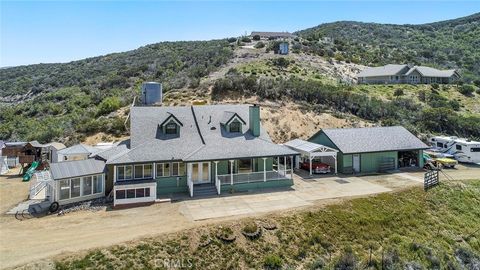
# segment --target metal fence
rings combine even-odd
[[[286,179],[284,172],[270,171],[266,171],[264,176],[264,172],[241,173],[230,175],[232,174],[218,175],[217,177],[221,184],[222,185],[228,185],[232,184],[232,175],[233,177],[233,184],[246,183],[258,182],[278,180]]]

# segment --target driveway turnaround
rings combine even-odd
[[[305,180],[295,177],[294,180],[294,185],[291,190],[266,193],[258,193],[239,195],[228,195],[220,197],[181,201],[180,212],[189,219],[194,221],[240,215],[251,215],[312,205],[317,200],[367,195],[391,191],[391,189],[382,186],[356,177],[341,178],[335,177],[312,179]]]

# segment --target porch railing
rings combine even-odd
[[[276,171],[265,171],[267,172],[259,171],[261,172],[243,173],[232,174],[218,175],[217,178],[217,182],[219,182],[219,185],[227,185],[243,183],[261,182],[266,181],[280,180],[287,179],[284,172]]]

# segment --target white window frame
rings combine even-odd
[[[93,195],[93,176],[89,175],[91,176],[85,176],[81,178],[81,196],[86,196]],[[90,179],[90,193],[88,194],[84,194],[85,188],[85,183],[88,178]]]
[[[93,174],[95,175],[90,175],[81,177],[77,177],[65,179],[58,180],[58,200],[61,201],[78,198],[92,196],[100,194],[104,192],[104,178],[103,174]],[[72,179],[80,179],[80,196],[72,197],[72,193],[71,182]],[[68,198],[61,198],[61,195],[60,182],[65,181],[68,183]],[[84,182],[86,178],[91,178],[91,184],[92,182],[91,189],[91,193],[89,194],[84,194]],[[95,179],[100,182],[100,189],[98,192],[94,192],[95,188]]]
[[[155,178],[171,177],[172,175],[172,166],[170,162],[165,162],[161,163],[156,163],[155,166],[156,166],[155,171]],[[159,176],[158,171],[159,173],[158,166],[162,166],[162,174],[164,175],[160,175]],[[165,175],[165,165],[168,165],[168,175]]]
[[[134,169],[132,165],[121,165],[116,167],[116,180],[119,181],[123,181],[132,180],[134,176]],[[129,167],[130,167],[131,173],[130,178],[126,178],[126,168]],[[124,178],[120,178],[119,169],[121,169],[121,167],[124,171]]]
[[[145,164],[137,164],[133,165],[134,170],[133,173],[133,178],[136,179],[149,179],[153,177],[153,163],[149,163]],[[149,166],[150,165],[151,167],[151,174],[150,176],[146,176],[145,173],[145,166]],[[141,177],[136,177],[136,167],[141,167],[142,172]]]
[[[171,176],[185,176],[186,167],[184,162],[172,162],[171,165]],[[177,174],[174,174],[174,167],[176,163],[177,169]],[[183,171],[181,171],[181,164],[183,164]]]
[[[149,198],[152,196],[152,192],[151,191],[152,187],[139,187],[135,188],[126,188],[116,189],[115,192],[115,200],[130,200],[140,198]],[[125,192],[125,198],[120,198],[116,197],[116,192],[119,192],[117,191],[121,191]],[[134,194],[135,194],[133,198],[127,198],[128,190],[134,190]],[[138,189],[142,189],[145,191],[143,192],[144,196],[140,197],[137,197],[137,191]],[[149,189],[149,196],[145,196],[146,192],[145,193],[146,189]]]

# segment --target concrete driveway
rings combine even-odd
[[[392,189],[383,186],[357,177],[348,177],[344,178],[334,177],[325,177],[305,180],[295,176],[294,179],[294,185],[291,190],[264,191],[261,193],[250,193],[242,195],[227,195],[220,197],[190,200],[181,201],[180,212],[186,217],[194,221],[201,220],[239,215],[251,215],[312,205],[314,201],[327,199],[367,195],[391,191]]]

